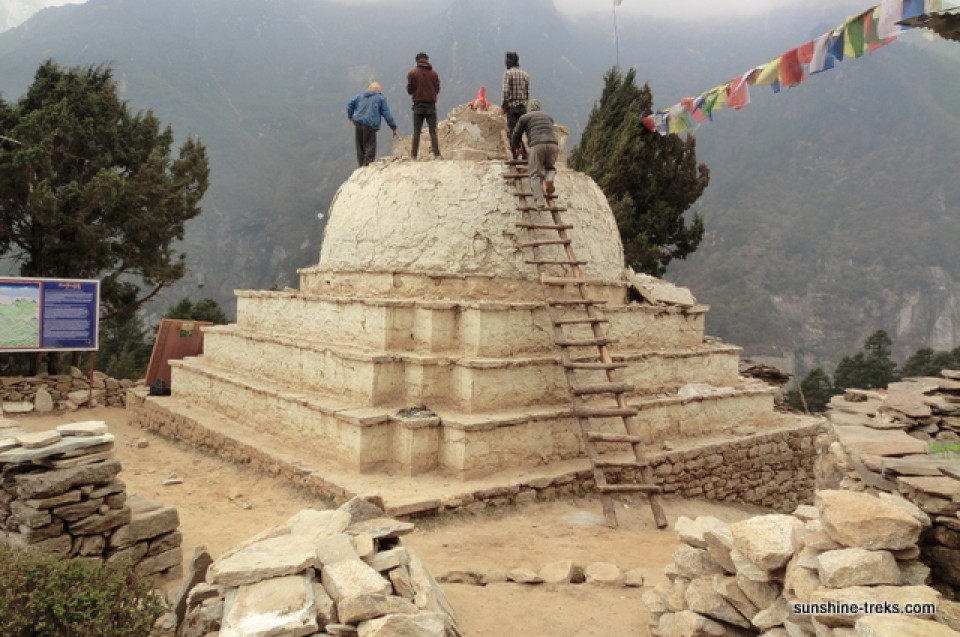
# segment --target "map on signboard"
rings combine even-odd
[[[0,349],[9,348],[34,348],[40,346],[40,283],[32,283],[28,284],[0,281]]]

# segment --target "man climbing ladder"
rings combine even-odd
[[[584,279],[581,267],[587,263],[577,259],[567,232],[574,227],[562,220],[563,208],[556,206],[556,196],[551,192],[538,194],[544,203],[535,202],[538,195],[532,173],[530,179],[532,193],[525,191],[523,184],[528,175],[521,161],[507,161],[509,170],[504,176],[512,185],[521,219],[516,226],[526,229],[529,240],[518,245],[531,251],[532,257],[524,262],[537,266],[547,309],[553,326],[553,342],[561,349],[561,360],[586,454],[592,466],[596,487],[601,496],[606,523],[613,529],[618,525],[612,493],[647,493],[658,529],[668,525],[660,500],[660,488],[653,483],[653,473],[645,457],[642,446],[643,440],[636,417],[638,411],[627,403],[625,395],[634,390],[633,386],[618,380],[616,370],[627,365],[613,359],[610,346],[617,341],[607,337],[604,325],[608,322],[598,308],[605,302],[589,298],[591,280]],[[634,459],[625,462],[601,459],[596,444],[629,444]],[[596,423],[619,417],[625,433],[603,433],[597,431]],[[604,395],[613,396],[614,406],[601,406],[590,398]],[[550,269],[559,266],[565,270],[566,276],[548,276]],[[614,484],[608,480],[607,471],[618,472],[619,480]],[[535,146],[531,140],[530,163],[534,162]],[[547,190],[552,191],[553,172],[549,174]],[[532,197],[537,206],[529,205]],[[634,479],[633,483],[624,481],[630,477]],[[571,289],[573,294],[563,294]]]
[[[533,99],[528,102],[526,115],[521,116],[511,134],[511,145],[515,155],[523,150],[522,137],[526,133],[528,149],[528,170],[534,203],[537,208],[546,208],[545,195],[553,195],[555,191],[554,181],[556,173],[555,165],[559,152],[558,140],[553,130],[554,119],[542,110],[539,100]]]

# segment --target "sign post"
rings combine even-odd
[[[100,282],[96,280],[0,277],[0,353],[51,351],[97,351],[98,343],[100,300]]]

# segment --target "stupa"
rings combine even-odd
[[[355,170],[339,190],[331,206],[318,265],[300,271],[300,289],[237,291],[237,324],[204,328],[204,354],[172,363],[172,397],[151,398],[154,419],[158,410],[186,425],[203,445],[203,427],[239,441],[237,445],[208,444],[238,458],[244,437],[259,441],[247,447],[273,449],[307,472],[332,474],[330,485],[374,477],[363,484],[388,485],[399,476],[430,478],[447,484],[554,466],[582,456],[582,446],[535,267],[527,263],[518,242],[516,202],[504,180],[503,119],[495,112],[476,112],[465,106],[454,110],[440,125],[442,161],[408,159],[401,144],[396,155]],[[707,307],[697,303],[688,291],[625,272],[622,247],[612,212],[602,192],[588,176],[561,166],[555,182],[576,249],[595,296],[602,299],[618,361],[626,362],[621,378],[637,387],[628,397],[654,449],[664,441],[715,435],[745,424],[761,428],[771,422],[775,388],[738,375],[740,348],[703,336]],[[659,285],[668,295],[650,293]]]

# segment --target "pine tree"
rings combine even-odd
[[[788,392],[787,401],[794,408],[815,413],[825,411],[831,397],[839,392],[834,387],[829,375],[821,368],[817,367],[809,372],[801,382],[799,390],[792,390]]]
[[[834,375],[834,385],[838,388],[856,388],[871,389],[886,388],[889,383],[897,379],[896,364],[892,359],[892,341],[887,333],[883,330],[878,330],[865,341],[863,350],[852,357],[844,357],[837,366]]]
[[[168,309],[165,318],[203,321],[208,321],[218,325],[225,325],[230,321],[216,301],[210,298],[204,298],[194,302],[187,298],[183,298],[177,303]]]
[[[689,135],[685,140],[674,134],[664,136],[648,131],[641,120],[652,112],[652,94],[648,85],[636,86],[634,68],[624,75],[615,67],[607,73],[600,101],[593,108],[579,144],[572,152],[570,166],[591,176],[607,197],[617,222],[624,247],[626,264],[637,270],[656,276],[662,276],[671,260],[683,258],[697,249],[704,234],[702,218],[697,214],[688,223],[683,216],[708,186],[710,172],[705,164],[696,164],[696,139]]]
[[[199,202],[207,187],[209,170],[204,146],[192,138],[181,144],[177,158],[172,156],[174,137],[170,127],[163,128],[153,112],[131,113],[120,97],[110,69],[105,66],[64,69],[50,60],[41,65],[25,95],[11,105],[0,99],[0,127],[6,139],[0,140],[0,256],[14,258],[23,277],[100,278],[103,318],[130,318],[142,304],[185,274],[185,255],[176,253],[172,243],[183,238],[185,223],[200,214]]]

